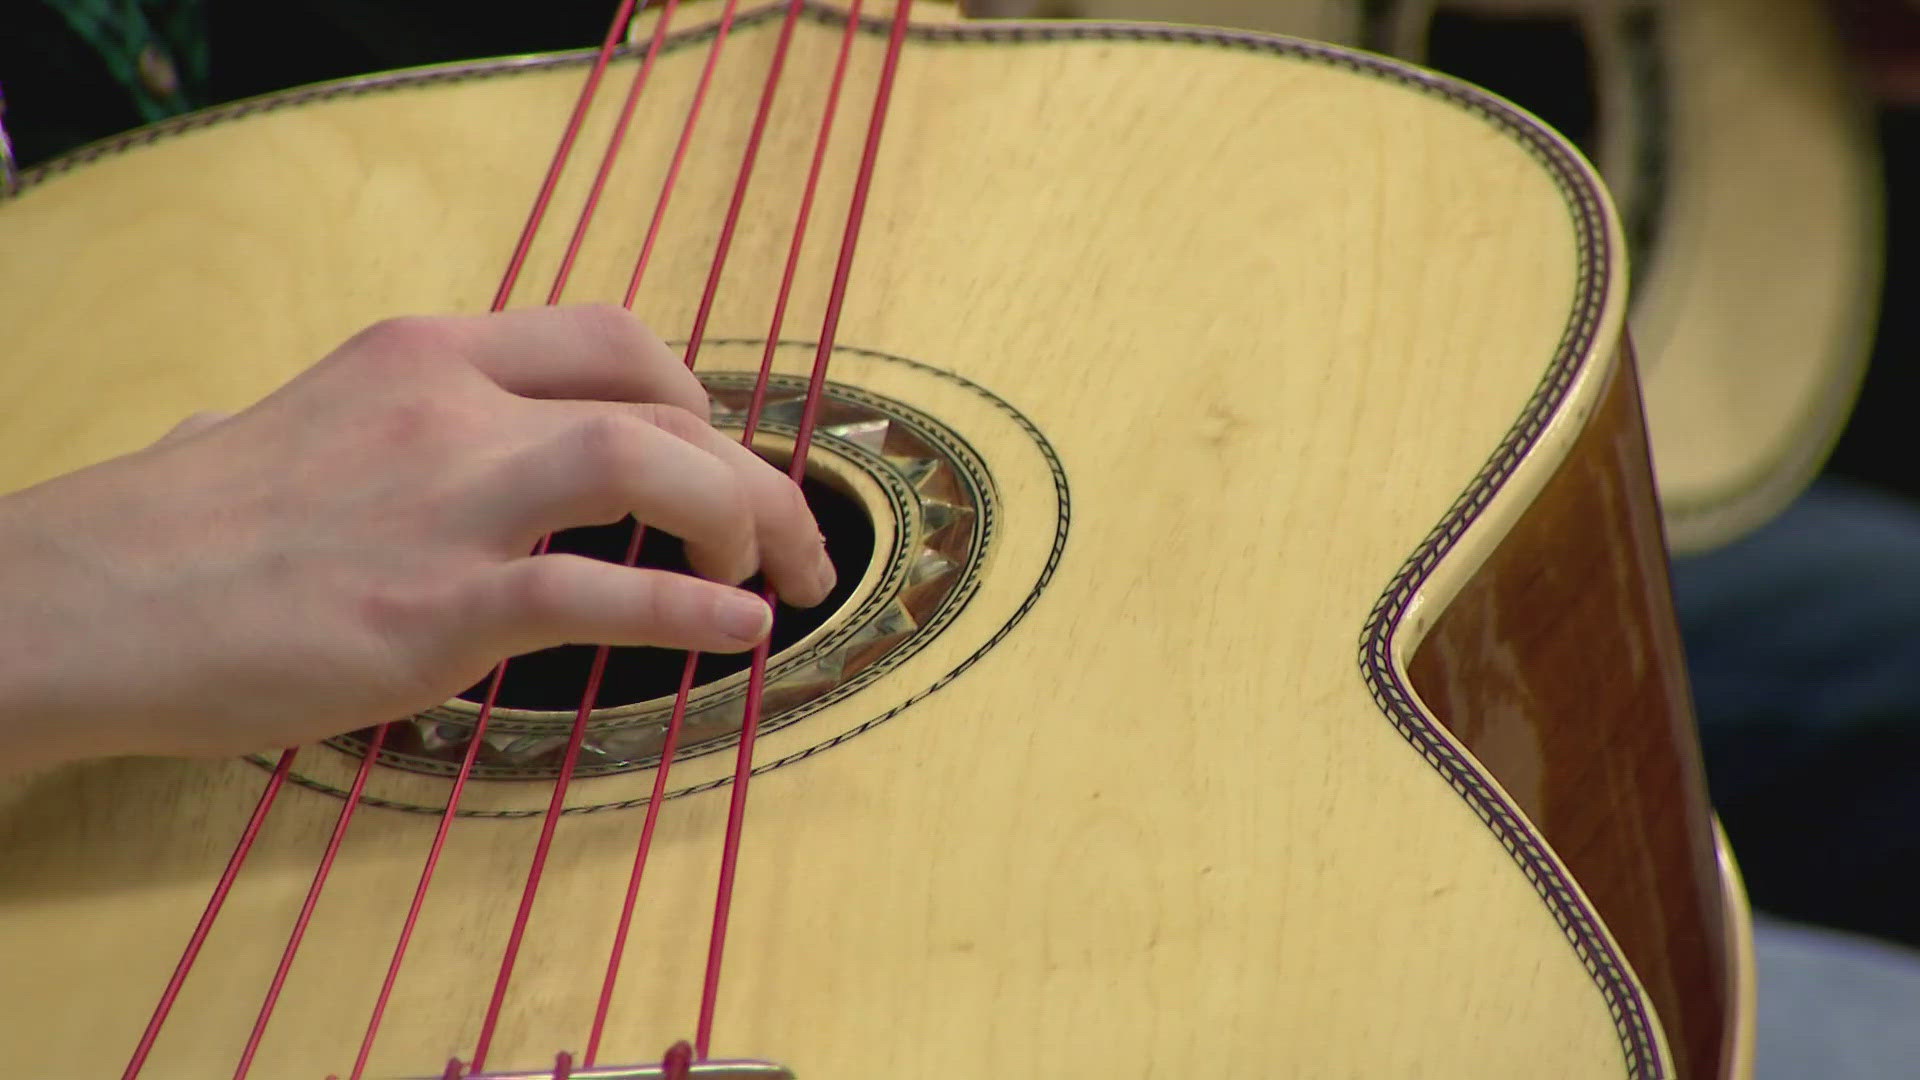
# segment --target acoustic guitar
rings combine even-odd
[[[234,761],[109,760],[11,778],[0,787],[0,1061],[20,1077],[946,1077],[1728,1077],[1747,1071],[1752,991],[1744,901],[1704,796],[1630,346],[1622,226],[1593,170],[1558,135],[1475,87],[1372,55],[1283,37],[1193,28],[967,22],[934,4],[707,1],[617,14],[602,49],[379,74],[222,107],[94,145],[32,171],[0,211],[0,315],[9,329],[0,485],[11,490],[144,445],[189,411],[246,406],[367,323],[398,313],[623,299],[681,346],[715,398],[717,423],[804,472],[842,570],[840,592],[811,619],[784,612],[764,665],[616,649],[600,695],[581,702],[590,646],[511,659],[503,675],[416,717],[380,717],[330,742]],[[617,558],[630,534],[613,527],[555,540]]]

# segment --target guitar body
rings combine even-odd
[[[1595,111],[1590,152],[1623,217],[1635,268],[1629,314],[1638,350],[1666,533],[1672,551],[1690,554],[1722,547],[1770,521],[1816,477],[1850,416],[1872,350],[1882,277],[1885,205],[1873,118],[1829,3],[1824,0],[1688,0],[1682,4],[1620,0],[975,0],[982,13],[1190,23],[1281,33],[1360,47],[1472,77],[1433,53],[1433,25],[1451,16],[1497,33],[1502,25],[1576,31],[1590,70],[1543,76],[1544,61],[1512,37],[1504,75],[1525,87],[1569,79],[1588,85]],[[1523,98],[1523,108],[1553,107]]]
[[[874,559],[828,622],[773,658],[713,1050],[786,1063],[801,1078],[1228,1076],[1735,1076],[1744,1066],[1743,912],[1703,796],[1629,351],[1620,230],[1595,176],[1555,138],[1472,89],[1333,48],[1228,33],[991,28],[929,14],[907,40],[834,361],[817,469],[871,521]],[[571,54],[383,76],[223,109],[57,161],[0,208],[0,313],[9,329],[0,487],[11,490],[147,443],[190,411],[246,406],[368,323],[393,314],[485,308],[587,66]],[[0,781],[0,1060],[21,1076],[108,1076],[122,1069],[266,779],[260,763],[113,760]],[[557,713],[507,708],[485,775],[468,785],[368,1075],[427,1076],[472,1050],[546,801]],[[455,702],[395,735],[398,755],[376,768],[250,1075],[313,1078],[349,1070],[449,785],[433,756],[472,711]],[[602,711],[563,817],[488,1067],[536,1069],[584,1043],[653,771],[619,766],[663,715],[655,697]],[[676,762],[600,1062],[650,1062],[693,1028],[726,806],[739,676],[697,690],[690,750]],[[358,760],[349,740],[303,749],[142,1076],[201,1077],[232,1071]],[[698,365],[725,406],[755,369],[844,13],[807,7]],[[670,339],[689,333],[782,12],[755,6],[738,16],[635,310]],[[711,37],[712,11],[690,7],[662,53],[565,299],[619,300]],[[815,340],[887,29],[865,23],[784,338]],[[541,302],[621,96],[604,89],[514,299]],[[810,347],[778,350],[782,377],[805,372]],[[638,57],[622,55],[606,85],[623,89]]]

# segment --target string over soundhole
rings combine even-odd
[[[984,465],[965,440],[929,416],[896,401],[843,385],[828,384],[804,486],[839,572],[840,583],[828,601],[808,612],[781,607],[776,621],[759,731],[775,730],[819,710],[901,662],[948,622],[975,580],[991,535],[984,512],[994,487]],[[472,773],[476,779],[546,779],[557,775],[593,648],[572,646],[513,659]],[[613,650],[575,773],[586,777],[650,769],[657,763],[685,656],[675,651],[634,648]],[[453,775],[467,752],[486,686],[391,726],[379,763],[416,772]],[[676,760],[725,749],[737,742],[745,696],[747,655],[701,656]],[[774,376],[755,447],[779,466],[790,457],[807,388],[803,378]],[[757,372],[711,370],[700,375],[712,395],[715,425],[723,430],[740,430]],[[610,560],[622,559],[633,525],[628,522],[556,536],[553,548]],[[640,564],[687,571],[679,541],[649,529]],[[364,755],[371,729],[330,741],[336,749]]]

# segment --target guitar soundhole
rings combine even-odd
[[[990,477],[966,441],[934,419],[896,401],[831,383],[821,409],[804,487],[840,575],[832,596],[813,609],[778,608],[759,726],[763,734],[817,712],[900,664],[951,620],[970,595],[991,536]],[[477,779],[546,780],[559,773],[597,647],[580,644],[512,658],[470,774]],[[618,648],[612,650],[575,767],[576,776],[606,775],[648,769],[657,764],[684,668],[686,654],[670,649]],[[443,705],[390,725],[379,763],[410,771],[443,775],[457,772],[471,745],[487,687],[484,680]],[[701,657],[675,758],[695,757],[735,744],[742,729],[750,653]],[[757,445],[769,460],[785,468],[804,404],[805,381],[781,375],[772,381]],[[556,536],[553,549],[622,562],[634,528],[630,520],[609,526],[573,530]],[[716,427],[739,431],[756,375],[739,371],[702,374],[713,400]],[[690,572],[679,540],[650,529],[643,540],[639,564],[672,572]],[[335,749],[362,756],[373,732],[370,728],[328,741]]]
[[[822,626],[850,597],[873,559],[874,525],[865,509],[851,495],[810,474],[802,483],[839,574],[839,583],[828,600],[809,610],[778,604],[771,646],[774,654],[786,650]],[[596,650],[592,645],[564,646],[515,658],[509,665],[496,702],[501,708],[534,710],[577,710]],[[595,706],[603,709],[676,694],[683,673],[685,653],[655,648],[613,648]],[[582,555],[614,563],[623,562],[635,527],[632,519],[613,525],[567,531],[554,537],[550,550]],[[657,529],[644,535],[638,566],[691,574],[680,540]],[[706,685],[748,669],[751,653],[702,655],[697,665],[696,685]],[[484,681],[459,694],[460,699],[476,704],[483,702],[489,684]],[[764,585],[757,577],[744,586],[757,591]]]

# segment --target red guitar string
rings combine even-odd
[[[821,178],[854,41],[857,36],[862,0],[852,0],[850,7],[802,195],[798,208],[790,246],[764,346],[755,388],[746,417],[743,441],[750,445],[760,422],[773,362],[781,336],[812,209]]]
[[[217,916],[258,834],[298,752],[297,748],[289,748],[283,751],[227,864],[123,1074],[123,1080],[132,1080],[139,1075]]]
[[[523,891],[470,1065],[475,1073],[483,1069],[530,918],[567,791],[573,777],[589,717],[600,690],[610,649],[603,645],[598,647],[572,728]],[[738,0],[727,0],[654,210],[648,232],[635,264],[624,303],[631,309],[645,273],[679,175],[685,162],[721,51],[731,31]],[[645,534],[644,527],[636,524],[623,564],[634,566]],[[668,0],[668,12],[676,0]]]
[[[361,1080],[415,930],[466,785],[470,778],[509,663],[503,659],[493,671],[461,765],[450,791],[355,1060],[350,1080]],[[571,115],[569,123],[492,307],[497,311],[504,308],[578,132],[614,51],[636,8],[635,0],[624,0],[617,9]],[[667,0],[643,63],[637,72],[580,219],[558,270],[547,303],[557,302],[617,152],[640,91],[659,52],[677,0]],[[536,556],[546,553],[552,536],[543,537],[531,553]],[[457,1077],[458,1059],[448,1065]],[[638,10],[644,10],[647,0],[639,0]]]
[[[361,1080],[387,1006],[420,914],[460,800],[483,742],[487,722],[493,709],[504,674],[504,662],[495,669],[466,752],[442,813],[399,937],[356,1057],[350,1080]]]
[[[796,482],[803,478],[828,366],[832,355],[859,234],[877,160],[879,146],[911,9],[911,0],[900,0],[895,11],[859,170],[855,182],[845,230],[789,473]],[[736,762],[695,1045],[700,1059],[708,1058],[726,933],[741,842],[759,708],[759,691],[764,682],[768,645],[764,642],[755,651]]]
[[[234,1074],[234,1080],[242,1080],[247,1075],[281,993],[333,865],[356,810],[373,766],[389,730],[389,725],[383,723],[376,728],[337,818],[335,826],[297,918]]]
[[[580,216],[569,241],[547,299],[548,306],[558,303],[579,250],[583,243],[608,179],[616,161],[639,99],[663,44],[671,20],[679,0],[666,0],[656,25],[645,57],[631,83]]]
[[[661,228],[670,199],[686,157],[723,45],[731,31],[738,0],[726,0],[720,19],[714,43],[710,48],[678,143],[673,156],[640,254],[636,262],[623,302],[626,308],[632,309]]]
[[[607,1017],[610,1011],[612,995],[636,903],[640,881],[651,847],[658,820],[659,808],[664,800],[667,774],[683,727],[687,704],[695,676],[699,654],[690,652],[686,659],[676,700],[662,744],[660,759],[646,811],[620,919],[612,947],[583,1062],[588,1068],[595,1064]]]
[[[601,80],[634,8],[635,0],[621,0],[550,163],[549,169],[533,205],[491,306],[494,311],[503,310],[506,306],[542,221],[581,127]]]
[[[592,1024],[583,1063],[590,1068],[596,1063],[624,951],[665,794],[666,782],[682,728],[698,662],[698,653],[688,653],[663,743],[658,765]],[[685,361],[691,369],[695,364],[749,186],[803,1],[791,0],[781,28],[748,141],[689,342]],[[755,389],[756,404],[764,394],[764,375]],[[750,447],[753,434],[751,428],[744,438]]]
[[[682,1040],[669,1049],[662,1062],[663,1080],[688,1080],[693,1059],[693,1049]]]
[[[727,211],[719,236],[714,257],[689,339],[687,363],[692,368],[702,342],[753,173],[774,100],[784,69],[803,0],[790,0],[779,34]]]
[[[133,1080],[140,1074],[169,1014],[289,772],[298,748],[284,750],[255,808],[124,1071],[122,1080]],[[636,0],[622,0],[579,96],[492,303],[492,310],[502,310],[508,301],[596,89]],[[448,806],[449,818],[472,763],[471,751]],[[445,835],[444,824],[429,858],[428,877]],[[504,662],[494,670],[495,687],[504,672]],[[418,901],[408,920],[408,934],[418,912]],[[474,748],[478,746],[484,715],[475,732]],[[337,842],[329,848],[328,860],[337,849]],[[384,724],[375,740],[385,734]]]
[[[791,471],[795,481],[801,479],[872,172],[887,100],[890,92],[903,38],[909,0],[897,10]],[[752,736],[756,725],[768,648],[765,642],[756,650],[738,760],[706,984],[703,990],[700,1057],[705,1058],[716,996],[720,953],[740,843],[747,772],[750,772]],[[623,0],[578,100],[493,304],[494,311],[505,307],[622,28],[635,0]],[[600,686],[607,650],[599,650],[581,711],[578,713],[494,999],[471,1069],[477,1073],[482,1066],[512,962],[523,933],[544,859],[551,845],[553,824],[564,804],[564,789],[576,766],[586,718]],[[126,1073],[136,1076],[297,752],[289,748],[283,755]],[[506,666],[505,660],[495,668],[473,739],[452,791],[355,1068],[356,1078],[362,1071],[383,1011],[461,794],[469,775]],[[236,1076],[245,1075],[387,729],[384,724],[378,729],[338,822]],[[797,228],[771,334],[749,415],[747,441],[750,443],[764,398],[770,361],[791,287],[805,223],[820,172],[821,159],[847,60],[847,43],[851,43],[860,0],[855,0],[807,190],[800,213],[802,228]],[[688,151],[692,132],[738,0],[729,0],[639,259],[637,260],[625,302],[631,307],[659,231],[668,199]],[[548,303],[557,301],[603,187],[642,83],[657,53],[666,16],[657,28],[654,42],[623,108],[619,124],[580,221],[565,254]],[[689,350],[689,366],[711,307],[754,155],[756,153],[768,103],[764,100],[699,314],[693,347]],[[663,765],[655,787],[664,786],[665,762],[671,758],[671,741],[682,718],[697,655],[689,654],[668,743],[663,745]],[[783,29],[781,51],[769,76],[768,98],[783,58],[797,0]],[[684,1075],[690,1055],[670,1053],[665,1063],[670,1074]],[[642,531],[637,529],[626,562],[630,566],[636,560]],[[643,833],[643,850],[657,812],[658,792],[651,802],[648,829]],[[447,1077],[459,1077],[466,1069],[457,1058],[448,1062]],[[565,1053],[556,1060],[562,1075],[572,1068]],[[551,538],[543,538],[535,553],[543,552]],[[596,1017],[596,1041],[604,1013]],[[668,16],[678,0],[667,0]]]
[[[476,1073],[483,1069],[526,929],[570,783],[584,739],[587,719],[593,709],[590,695],[577,710],[563,758],[560,775],[556,781],[534,852],[528,875],[471,1062],[471,1067]],[[589,677],[589,687],[596,692],[604,671],[608,650],[603,647],[596,653]],[[627,554],[627,562],[630,566],[639,552],[641,531],[636,529]]]

